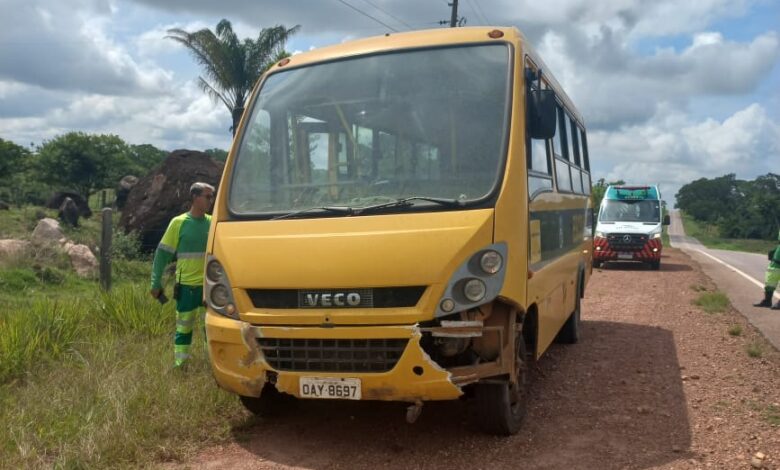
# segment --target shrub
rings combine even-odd
[[[729,304],[728,296],[721,292],[718,291],[714,292],[703,292],[693,303],[701,308],[708,313],[718,313],[723,312],[728,308]]]

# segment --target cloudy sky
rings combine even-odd
[[[460,0],[460,13],[469,25],[516,25],[530,38],[583,114],[587,123],[594,178],[660,183],[667,199],[683,184],[697,178],[734,173],[747,180],[780,168],[780,1],[771,0]],[[260,28],[281,24],[303,26],[286,48],[299,51],[392,31],[440,27],[437,21],[450,18],[447,0],[49,0],[0,0],[0,138],[29,146],[72,130],[116,134],[132,144],[150,143],[164,149],[230,147],[230,117],[224,105],[211,102],[195,85],[199,70],[184,48],[164,37],[168,28],[177,27],[192,31],[205,27],[213,28],[222,17],[231,20],[240,37],[255,37]]]

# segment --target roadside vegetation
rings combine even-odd
[[[682,221],[686,236],[694,237],[708,248],[747,252],[765,254],[771,249],[777,247],[777,240],[744,239],[724,238],[720,238],[717,226],[693,219],[689,214],[682,212]]]
[[[695,237],[707,247],[759,253],[764,254],[777,245],[777,238],[780,227],[780,174],[768,173],[751,181],[739,180],[732,174],[710,179],[702,178],[682,186],[676,195],[676,207],[682,211],[684,227],[687,235]]]
[[[724,312],[728,309],[730,302],[727,295],[719,291],[713,292],[703,292],[692,302],[706,312],[711,314]]]
[[[196,326],[193,363],[185,373],[172,373],[172,334],[176,325],[173,302],[161,306],[148,295],[149,256],[139,252],[135,237],[114,232],[113,289],[107,293],[100,290],[96,279],[80,279],[56,250],[39,247],[0,262],[0,363],[0,468],[65,468],[136,467],[185,458],[201,446],[223,441],[253,420],[233,396],[215,387],[206,355],[202,324]],[[51,216],[51,212],[33,206],[0,212],[0,238],[27,238],[40,214]],[[95,247],[100,233],[98,219],[85,219],[78,229],[66,230],[66,237]]]

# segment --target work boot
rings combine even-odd
[[[772,297],[775,289],[771,290],[765,289],[765,296],[763,300],[758,303],[753,304],[754,307],[772,307]]]

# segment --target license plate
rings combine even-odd
[[[361,383],[360,379],[354,378],[331,378],[309,377],[301,377],[299,383],[299,394],[301,398],[334,399],[340,399],[361,400]]]
[[[633,259],[633,253],[626,253],[622,252],[624,253],[618,253],[618,259],[631,260]]]

